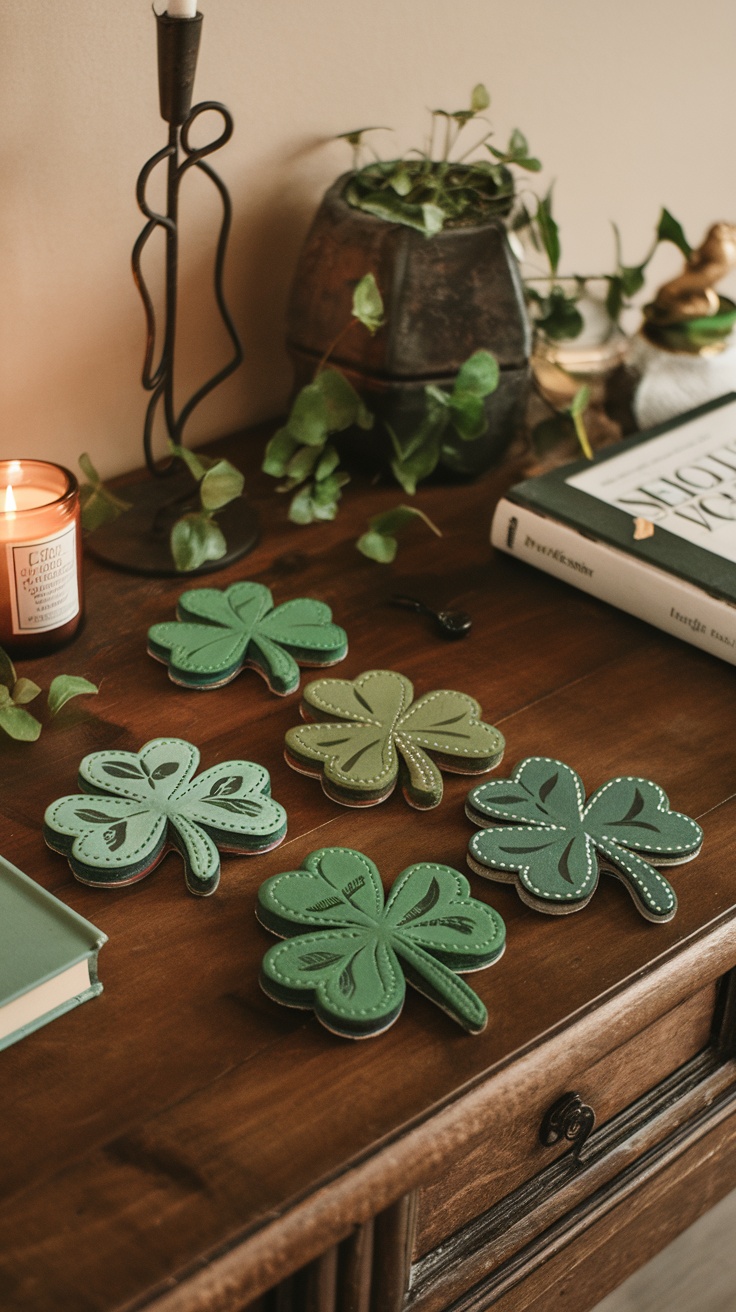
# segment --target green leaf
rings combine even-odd
[[[299,442],[291,433],[287,425],[276,432],[267,444],[262,465],[262,471],[275,477],[283,477],[286,471],[287,465],[298,448]]]
[[[468,358],[462,366],[454,383],[453,394],[457,394],[463,392],[471,394],[476,397],[483,398],[495,391],[498,385],[500,375],[499,366],[495,356],[488,351],[480,349]]]
[[[392,191],[382,192],[361,192],[354,186],[349,186],[345,192],[348,203],[366,212],[389,222],[399,223],[425,233],[426,227],[421,205],[409,203]]]
[[[644,284],[645,278],[645,266],[621,266],[619,270],[619,275],[621,286],[624,296],[629,297],[633,296],[640,291]]]
[[[95,684],[80,676],[60,675],[53,679],[48,692],[48,708],[51,715],[55,716],[68,701],[77,696],[97,694],[99,690]]]
[[[573,419],[583,414],[590,400],[591,390],[589,386],[583,385],[576,392],[568,409],[570,414]]]
[[[446,425],[445,416],[439,424],[431,418],[426,421],[419,431],[423,441],[413,444],[412,451],[392,461],[391,468],[394,476],[405,491],[410,495],[415,495],[417,484],[432,473],[438,464],[441,452],[441,441]]]
[[[516,158],[514,162],[517,166],[526,170],[526,171],[536,173],[541,171],[542,167],[541,161],[535,157]]]
[[[333,474],[315,483],[313,489],[312,498],[315,506],[319,506],[336,505],[337,501],[340,496],[342,483],[338,475]]]
[[[661,212],[656,234],[659,241],[670,241],[684,254],[686,258],[690,256],[692,249],[684,233],[682,226],[664,206]]]
[[[289,518],[292,522],[303,525],[312,523],[315,517],[311,494],[313,486],[311,482],[298,491],[290,503]]]
[[[0,646],[0,683],[10,690],[15,684],[17,680],[17,676],[15,668],[12,661],[6,652]]]
[[[356,543],[357,550],[366,557],[380,563],[391,563],[397,554],[398,542],[396,538],[389,535],[385,535],[373,530],[369,530],[359,537]]]
[[[242,495],[244,484],[244,475],[227,460],[221,458],[205,474],[200,485],[200,495],[203,508],[209,511],[217,511]]]
[[[546,196],[538,200],[536,220],[544,249],[548,259],[553,277],[557,273],[561,252],[558,226],[552,215],[552,190],[550,189]]]
[[[373,419],[367,412],[358,394],[342,373],[329,367],[319,374],[313,385],[319,387],[324,401],[328,433],[343,431],[355,423],[364,428],[368,416],[368,427],[372,425]]]
[[[423,521],[437,537],[442,537],[441,531],[426,514],[416,507],[400,505],[369,519],[369,524],[371,529],[383,534],[397,532],[418,520]]]
[[[463,441],[474,441],[485,433],[488,426],[483,398],[468,391],[454,391],[450,400],[453,427]]]
[[[421,206],[425,236],[430,237],[436,235],[444,226],[446,215],[445,211],[438,205],[431,203],[426,203]]]
[[[330,476],[338,466],[340,457],[334,447],[329,444],[324,448],[314,472],[316,482],[323,480]]]
[[[82,453],[78,459],[79,465],[85,477],[93,487],[98,487],[102,481],[91,459],[87,453]]]
[[[286,467],[286,473],[289,479],[293,481],[293,487],[311,475],[316,464],[321,459],[323,448],[312,446],[303,446],[298,448]]]
[[[39,738],[41,731],[41,723],[27,711],[20,707],[12,705],[0,706],[0,728],[9,736],[18,741],[35,741]]]
[[[170,548],[177,571],[184,572],[195,570],[208,561],[221,559],[226,553],[227,545],[223,533],[215,521],[205,512],[195,512],[184,516],[174,525],[170,538]]]
[[[389,183],[398,196],[405,197],[410,193],[414,184],[410,174],[403,164],[389,178]]]
[[[490,96],[486,88],[482,83],[478,83],[473,88],[471,93],[470,106],[473,114],[481,113],[491,105]]]
[[[528,141],[522,132],[516,127],[512,132],[509,141],[507,152],[510,159],[516,162],[521,158],[527,158],[529,150]]]
[[[34,700],[41,692],[41,688],[33,681],[24,677],[22,677],[17,680],[12,690],[11,699],[15,705],[22,705],[27,704]]]
[[[537,302],[545,312],[536,319],[536,326],[544,332],[548,338],[558,341],[575,339],[583,329],[583,319],[577,307],[575,296],[571,296],[561,286],[552,286],[548,298],[538,298]]]
[[[313,382],[300,389],[295,398],[287,423],[287,428],[291,436],[300,444],[319,447],[323,445],[329,430],[329,424],[326,404],[322,381],[325,373],[319,375]]]
[[[358,283],[353,294],[352,313],[373,335],[384,324],[384,305],[373,273],[368,273]],[[409,190],[412,182],[409,178]]]

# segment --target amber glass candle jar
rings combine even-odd
[[[81,528],[78,484],[73,474],[61,466],[30,459],[0,461],[0,644],[15,655],[34,655],[60,646],[72,637],[78,628],[82,614]]]

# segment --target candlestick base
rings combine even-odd
[[[174,523],[185,513],[199,509],[197,490],[193,489],[190,477],[174,475],[164,480],[153,482],[146,481],[114,489],[117,495],[131,503],[131,508],[114,521],[96,530],[85,539],[85,547],[95,559],[124,571],[147,576],[188,578],[221,570],[251,551],[259,539],[259,520],[256,510],[242,498],[230,503],[217,513],[217,521],[227,541],[227,554],[218,560],[207,562],[195,570],[183,572],[176,569],[170,552],[169,537]]]

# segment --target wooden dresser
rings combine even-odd
[[[258,989],[259,958],[274,939],[254,919],[259,882],[325,845],[353,846],[373,857],[387,882],[413,861],[437,860],[464,870],[470,825],[462,806],[472,780],[449,774],[440,808],[417,814],[397,794],[378,808],[345,810],[282,761],[283,732],[298,721],[298,695],[280,700],[250,671],[222,690],[199,693],[176,688],[144,649],[148,625],[171,616],[184,582],[136,579],[87,562],[87,628],[68,650],[21,667],[44,686],[58,672],[81,673],[102,685],[98,698],[72,703],[34,746],[0,741],[2,853],[100,927],[110,937],[99,958],[104,994],[0,1054],[0,1307],[6,1312],[474,1312],[484,1309],[582,1312],[736,1185],[736,670],[509,558],[493,558],[487,540],[492,501],[516,474],[509,468],[470,486],[422,490],[417,502],[444,530],[441,543],[417,529],[389,569],[364,560],[352,545],[368,516],[401,500],[398,491],[352,484],[337,522],[301,530],[286,523],[286,505],[259,474],[248,475],[263,518],[262,542],[250,557],[208,581],[219,587],[245,576],[265,582],[278,602],[300,594],[323,598],[349,633],[350,651],[336,678],[379,667],[402,670],[421,692],[444,686],[473,694],[508,740],[502,772],[528,754],[556,755],[578,769],[590,791],[620,772],[654,778],[706,831],[702,856],[670,873],[681,905],[671,924],[655,926],[641,919],[621,883],[605,876],[589,908],[568,917],[544,917],[523,906],[513,889],[470,876],[473,894],[496,907],[507,923],[508,947],[500,964],[471,977],[491,1016],[484,1034],[472,1038],[411,989],[400,1021],[383,1036],[358,1044],[331,1036],[307,1013],[278,1007]],[[200,745],[203,767],[234,756],[263,762],[290,820],[286,841],[266,857],[226,857],[217,895],[200,901],[188,895],[176,854],[139,885],[109,893],[81,886],[41,839],[43,810],[56,796],[76,790],[76,766],[85,753],[106,747],[134,749],[156,735],[180,735]],[[475,620],[470,637],[453,645],[435,637],[429,621],[385,604],[395,590],[467,609]],[[232,441],[227,450],[244,468],[258,469],[262,438]],[[548,1111],[568,1094],[553,1144],[539,1139]],[[596,1126],[581,1149],[574,1135],[587,1106]]]

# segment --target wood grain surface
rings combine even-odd
[[[655,927],[641,919],[621,884],[606,876],[588,909],[566,917],[542,917],[522,905],[513,889],[469,875],[474,895],[496,907],[507,922],[508,948],[500,964],[471,978],[490,1011],[487,1030],[472,1039],[413,990],[395,1027],[376,1040],[354,1043],[329,1035],[308,1013],[278,1007],[258,989],[258,961],[273,939],[256,921],[253,908],[259,882],[325,845],[352,845],[375,860],[387,884],[412,861],[437,860],[463,870],[471,827],[462,810],[471,779],[447,774],[444,801],[435,811],[418,814],[397,794],[375,809],[348,810],[325,798],[318,781],[292,772],[282,760],[283,733],[298,721],[298,695],[277,699],[253,671],[215,692],[177,689],[144,650],[148,625],[172,617],[183,582],[138,579],[86,562],[86,627],[68,650],[22,665],[21,672],[46,686],[57,672],[79,673],[101,684],[98,698],[71,703],[34,746],[0,740],[1,852],[110,936],[100,956],[101,995],[0,1055],[3,1112],[0,1134],[0,1304],[5,1312],[119,1312],[151,1306],[237,1311],[284,1276],[355,1232],[355,1226],[431,1179],[479,1133],[463,1099],[532,1055],[549,1036],[575,1026],[591,1063],[712,982],[736,961],[734,846],[736,838],[736,704],[734,669],[513,560],[493,556],[487,542],[492,502],[515,477],[513,467],[470,485],[423,489],[416,501],[442,527],[442,542],[416,530],[388,569],[363,559],[352,544],[369,516],[400,501],[399,491],[353,482],[336,522],[302,530],[287,523],[286,504],[257,473],[264,436],[232,440],[223,448],[243,467],[263,520],[262,541],[249,558],[201,583],[222,587],[242,577],[266,583],[279,603],[297,595],[322,598],[349,632],[350,654],[331,674],[349,679],[371,668],[396,668],[413,680],[418,693],[446,687],[472,694],[508,739],[503,771],[528,754],[553,754],[579,770],[590,792],[614,774],[640,774],[660,782],[674,806],[701,820],[707,837],[700,858],[670,873],[681,905],[673,922]],[[185,889],[180,858],[172,853],[145,882],[116,892],[85,888],[41,840],[43,809],[58,796],[74,791],[81,756],[101,748],[135,749],[159,734],[181,736],[200,746],[203,768],[234,756],[259,761],[271,772],[273,795],[288,809],[289,831],[282,847],[262,857],[224,857],[220,888],[211,899],[195,900]],[[469,610],[475,623],[468,639],[450,645],[434,635],[430,621],[386,604],[398,591]],[[353,1306],[362,1310],[363,1252],[355,1249],[352,1270]],[[205,1270],[220,1270],[217,1298],[206,1296]],[[665,981],[656,1001],[643,985],[655,975]]]

